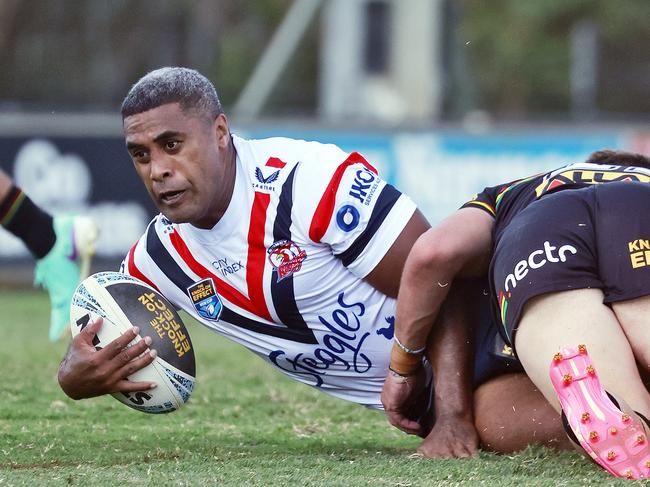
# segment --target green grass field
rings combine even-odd
[[[3,378],[0,388],[0,485],[111,485],[306,485],[377,486],[491,485],[536,486],[585,485],[630,485],[628,481],[612,478],[576,453],[558,454],[543,448],[531,448],[515,456],[501,456],[483,453],[476,459],[433,461],[411,456],[420,441],[391,428],[380,413],[340,401],[285,378],[248,352],[194,323],[188,323],[197,354],[197,385],[189,403],[170,415],[156,416],[135,412],[108,396],[74,403],[59,390],[55,375],[67,344],[49,344],[46,325],[49,310],[46,296],[42,293],[4,290],[0,292],[0,360]]]

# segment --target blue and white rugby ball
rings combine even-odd
[[[159,386],[150,390],[132,393],[114,393],[114,397],[131,408],[148,413],[166,413],[178,409],[190,398],[195,382],[195,361],[194,350],[187,330],[173,306],[157,291],[142,281],[121,273],[113,272],[101,272],[90,276],[78,285],[71,302],[71,327],[73,337],[99,315],[104,321],[95,341],[95,346],[99,349],[121,335],[132,326],[138,326],[141,334],[133,340],[132,344],[147,336],[152,338],[151,349],[157,350],[158,355],[150,365],[129,376],[130,380],[155,382]]]

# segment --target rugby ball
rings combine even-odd
[[[113,272],[101,272],[90,276],[79,284],[72,298],[70,312],[70,324],[73,337],[99,315],[104,319],[103,324],[94,342],[98,350],[125,332],[132,326],[139,326],[140,332],[132,344],[148,336],[152,339],[151,348],[159,353],[152,363],[128,377],[130,381],[154,381],[158,386],[150,390],[132,393],[113,393],[113,397],[132,408],[147,413],[167,413],[178,409],[190,398],[195,382],[195,361],[194,350],[187,330],[173,306],[157,291],[142,281],[121,273]]]

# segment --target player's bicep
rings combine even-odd
[[[493,237],[494,219],[492,215],[479,209],[467,208],[459,210],[459,220],[457,223],[462,229],[458,236],[462,239],[461,244],[461,252],[463,264],[459,271],[460,277],[480,277],[486,274],[488,269],[493,249]]]
[[[392,297],[397,297],[399,284],[406,259],[414,244],[420,236],[426,232],[430,227],[429,223],[420,211],[416,210],[413,214],[404,228],[377,266],[369,273],[365,280],[385,294]]]
[[[452,276],[457,275],[463,277],[476,277],[486,273],[492,250],[492,235],[494,220],[490,214],[478,208],[470,208],[459,209],[444,220],[438,225],[425,233],[416,243],[413,253],[417,253],[422,265],[436,266],[445,270],[448,275]]]
[[[410,276],[417,275],[420,284],[438,281],[443,287],[458,277],[482,276],[487,272],[491,250],[493,220],[489,214],[477,208],[462,208],[451,215],[435,227],[425,232],[415,243],[408,257],[405,265],[406,273]]]

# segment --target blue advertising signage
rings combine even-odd
[[[251,138],[283,136],[333,143],[348,151],[358,151],[379,169],[380,175],[412,198],[432,223],[438,222],[486,186],[516,179],[585,159],[593,151],[607,147],[640,150],[649,140],[648,136],[612,130],[595,133],[578,131],[532,131],[504,132],[474,135],[458,131],[367,132],[314,130],[267,130],[234,128],[236,134]],[[53,213],[70,211],[89,214],[98,222],[101,231],[97,256],[115,260],[123,257],[141,234],[156,211],[133,168],[120,135],[102,137],[0,137],[0,166],[39,204]],[[22,243],[0,228],[0,260],[28,256]]]

